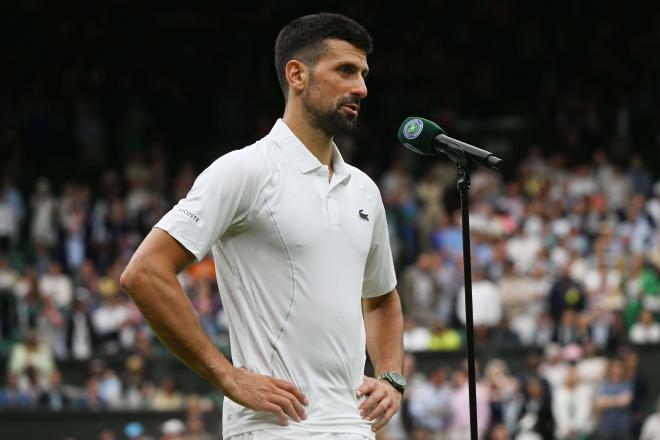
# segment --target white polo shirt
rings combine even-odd
[[[361,384],[365,362],[365,333],[360,298],[374,297],[392,291],[396,282],[383,204],[376,184],[363,172],[345,163],[334,143],[332,157],[334,172],[329,182],[327,166],[322,165],[280,118],[270,133],[254,144],[221,157],[199,175],[190,192],[155,225],[166,231],[200,260],[212,249],[217,271],[220,294],[228,319],[233,364],[257,373],[271,375],[294,383],[308,398],[307,420],[281,427],[271,413],[253,411],[225,398],[223,408],[223,434],[225,438],[255,430],[278,427],[284,430],[349,433],[371,436],[370,425],[360,418],[355,390]]]

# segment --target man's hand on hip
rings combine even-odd
[[[229,375],[223,388],[227,397],[239,404],[251,409],[259,411],[266,411],[275,414],[282,425],[288,425],[289,418],[297,422],[307,419],[304,406],[308,403],[306,398],[300,390],[292,383],[272,377],[251,372],[244,368],[234,368]]]
[[[371,421],[378,420],[371,426],[374,433],[382,428],[400,408],[402,396],[402,394],[390,384],[383,380],[379,380],[365,376],[362,384],[356,389],[358,397],[367,396],[367,398],[359,407],[360,413],[364,420]]]

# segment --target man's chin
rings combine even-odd
[[[340,129],[341,132],[350,132],[355,130],[357,124],[358,114],[341,114],[342,127]]]

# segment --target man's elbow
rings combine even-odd
[[[139,291],[145,277],[145,268],[131,260],[120,276],[120,287],[132,297]]]

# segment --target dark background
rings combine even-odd
[[[541,145],[547,152],[568,151],[573,160],[587,159],[594,147],[604,148],[620,159],[627,157],[631,149],[642,152],[649,160],[658,153],[658,101],[660,49],[658,5],[654,2],[555,2],[549,4],[521,1],[423,1],[385,6],[375,2],[314,2],[313,8],[303,2],[139,2],[126,1],[88,2],[22,1],[0,5],[2,61],[0,88],[0,129],[2,133],[3,172],[11,172],[24,187],[39,174],[63,178],[94,176],[94,171],[109,165],[119,167],[132,152],[157,144],[173,159],[170,164],[189,159],[202,166],[229,150],[246,145],[267,132],[275,119],[283,114],[283,101],[273,67],[273,45],[279,29],[295,16],[327,9],[353,16],[373,34],[376,50],[370,58],[369,96],[364,103],[353,162],[378,175],[401,150],[394,133],[406,115],[422,115],[436,120],[453,135],[467,134],[470,142],[492,147],[506,158],[515,159],[531,142]],[[105,129],[102,154],[96,163],[81,163],[82,152],[71,130],[81,112],[98,116]],[[628,133],[617,133],[617,112],[624,106],[630,113]],[[131,117],[137,112],[144,116],[138,123]]]

